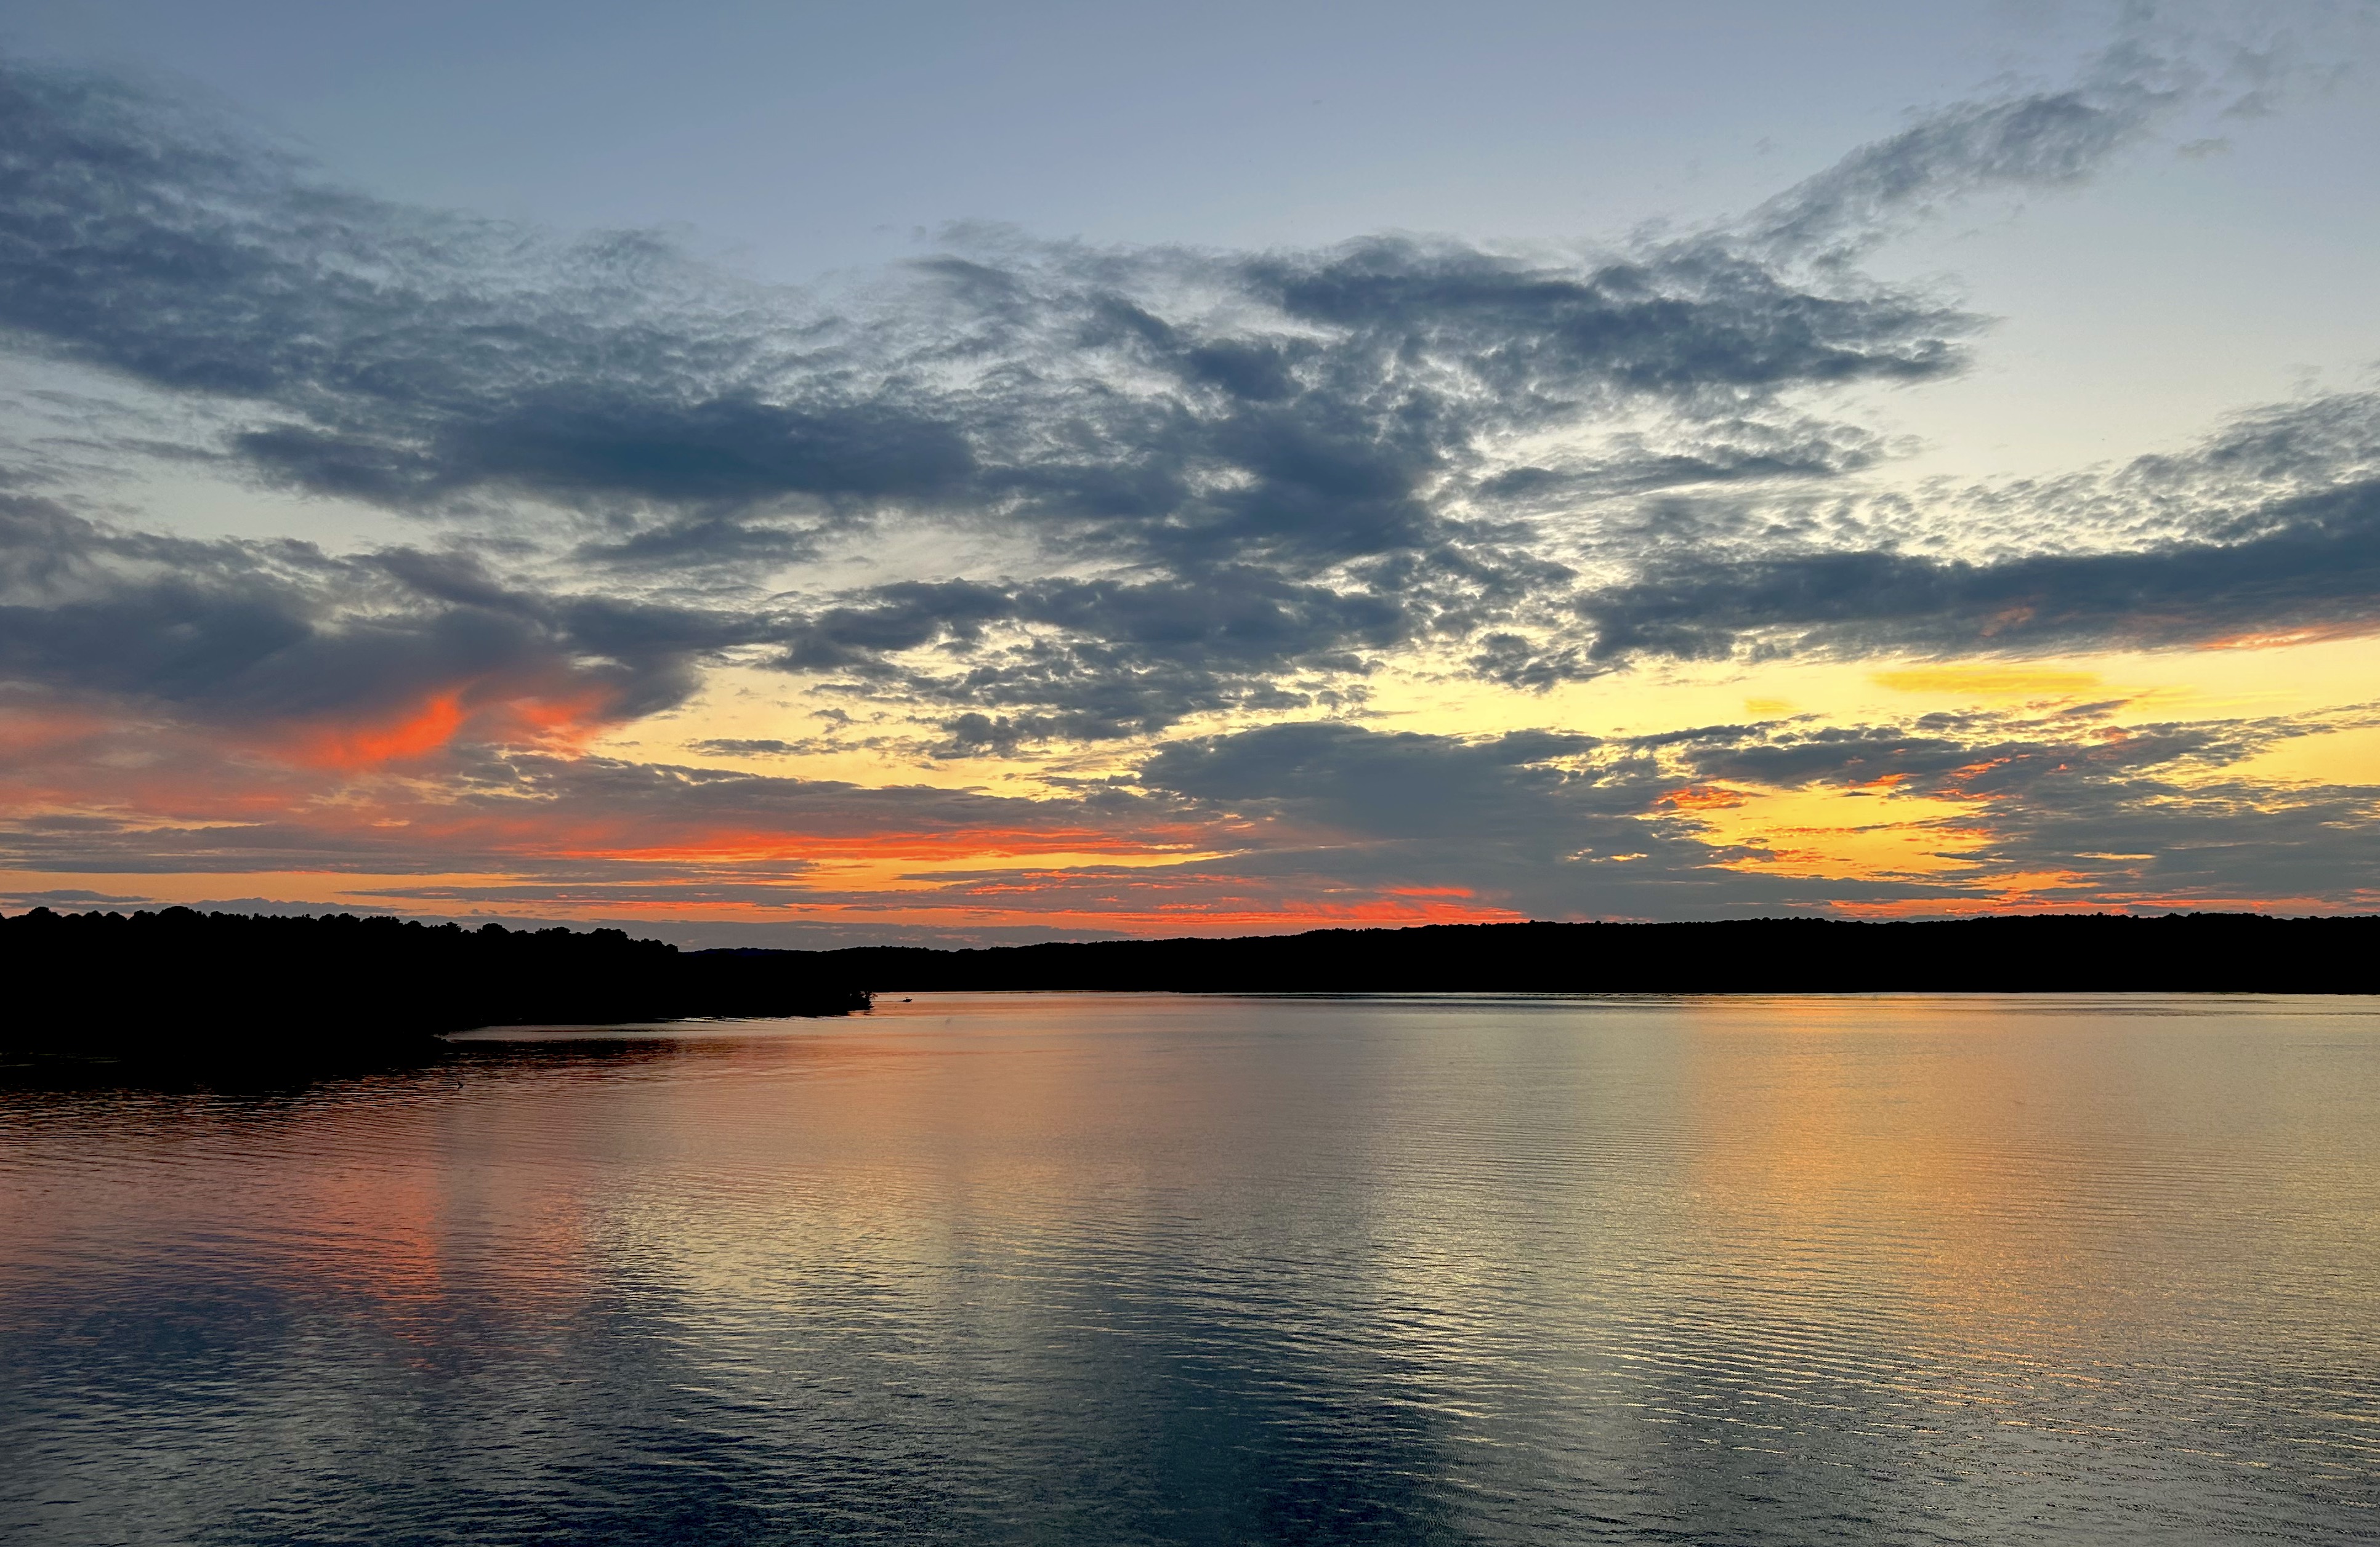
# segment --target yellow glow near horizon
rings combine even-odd
[[[1981,834],[1958,825],[1973,813],[1967,803],[1933,797],[1894,794],[1888,789],[1774,789],[1730,784],[1673,792],[1670,801],[1701,828],[1705,842],[1753,851],[1720,862],[1728,868],[1775,875],[1831,879],[1869,879],[1891,876],[1934,876],[1976,869],[1968,853],[1981,843]]]
[[[2023,667],[1940,665],[1873,672],[1872,681],[1896,692],[1937,697],[1998,699],[2038,699],[2070,697],[2094,693],[2105,685],[2102,677],[2095,671],[2028,669]]]
[[[2244,763],[2173,769],[2178,782],[2265,785],[2280,804],[2306,785],[2380,786],[2379,639],[2357,636],[2216,650],[2107,652],[2032,660],[1687,662],[1657,664],[1540,692],[1481,684],[1441,662],[1415,659],[1386,664],[1368,681],[1369,699],[1346,718],[1372,730],[1473,738],[1534,729],[1614,737],[1768,721],[1779,737],[1856,725],[1912,727],[1932,712],[2006,717],[2010,735],[2078,739],[2173,720],[2277,719],[2340,728],[2289,737]],[[652,849],[621,849],[622,837],[598,828],[558,848],[499,836],[477,874],[201,871],[179,874],[11,873],[4,880],[14,892],[128,894],[171,903],[247,897],[277,902],[599,919],[613,912],[720,918],[864,916],[973,873],[985,876],[982,903],[941,902],[979,921],[1004,911],[991,895],[1101,868],[1134,871],[1150,899],[1177,887],[1168,868],[1230,860],[1239,834],[1200,816],[1178,832],[1027,830],[808,839],[759,827],[748,833],[690,828]],[[646,763],[676,763],[872,788],[905,784],[1026,798],[1078,799],[1083,780],[1124,778],[1161,742],[1325,717],[1319,710],[1199,716],[1165,734],[1008,758],[934,758],[925,754],[931,728],[755,667],[722,668],[686,708],[619,728],[587,750]],[[1699,787],[1656,815],[1687,819],[1727,867],[1809,879],[1924,881],[1972,893],[1976,907],[2060,900],[2080,876],[1998,875],[1979,854],[1973,804],[1870,790],[1767,788],[1739,780]],[[697,747],[707,739],[811,741],[832,723],[817,712],[836,707],[852,716],[841,737],[793,755],[722,755]],[[527,861],[541,857],[616,864],[618,879],[559,885]],[[1308,901],[1261,899],[1246,887],[1232,918],[1254,927],[1275,904],[1284,919],[1312,914]],[[1176,927],[1157,900],[1139,912],[1118,893],[1117,928]],[[324,792],[307,809],[334,827],[347,797]],[[207,807],[201,816],[155,819],[201,827],[250,816]],[[355,806],[356,823],[389,825],[367,799]],[[110,816],[115,796],[101,790],[91,811]],[[614,902],[614,884],[638,891],[643,901]],[[2092,719],[2060,718],[2087,704]],[[1017,911],[1017,922],[1060,917]]]

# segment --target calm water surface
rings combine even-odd
[[[1275,1000],[1070,996],[921,996],[863,1019],[472,1043],[454,1066],[270,1096],[0,1091],[0,1538],[49,1543],[1007,1541],[2368,1542],[2380,1537],[2380,1018],[2358,1001],[2246,999]]]

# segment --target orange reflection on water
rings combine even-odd
[[[332,1303],[401,1340],[424,1346],[443,1336],[448,1320],[466,1310],[481,1319],[546,1318],[587,1298],[595,1280],[586,1223],[591,1201],[581,1173],[505,1164],[500,1154],[474,1157],[472,1130],[492,1115],[482,1092],[424,1075],[425,1093],[348,1102],[334,1090],[314,1099],[102,1093],[87,1108],[105,1120],[111,1143],[92,1153],[70,1107],[58,1111],[55,1133],[72,1163],[49,1166],[50,1191],[42,1199],[0,1187],[0,1275],[100,1273],[162,1254],[203,1273],[209,1262],[234,1263],[243,1287],[272,1291],[298,1306]],[[37,1158],[46,1125],[25,1126],[20,1110],[10,1137],[18,1165]]]
[[[2069,1191],[2057,1152],[2066,1137],[2041,1120],[2074,1093],[2058,1089],[2071,1068],[1998,1020],[1988,999],[1781,997],[1734,1008],[1694,1035],[1687,1090],[1697,1140],[1689,1147],[1695,1204],[1715,1234],[1745,1243],[1741,1273],[1784,1303],[1817,1303],[1842,1294],[1847,1277],[1881,1311],[1922,1316],[1949,1330],[2099,1313],[2093,1263],[2072,1255],[2070,1212],[2085,1203]]]

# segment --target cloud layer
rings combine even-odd
[[[804,294],[711,272],[649,233],[577,238],[370,198],[169,94],[93,73],[0,62],[0,326],[14,357],[188,406],[194,429],[156,454],[370,515],[381,540],[350,547],[164,534],[59,478],[24,438],[0,484],[0,713],[11,718],[9,864],[42,875],[296,870],[366,877],[405,905],[803,905],[1152,928],[1287,917],[1692,916],[1823,905],[1885,910],[2033,901],[2364,898],[2371,813],[2353,789],[2259,787],[2235,771],[2264,748],[2360,719],[2139,722],[2103,707],[1841,725],[1782,719],[1639,736],[1423,734],[1360,723],[1370,681],[1393,666],[1527,691],[1667,663],[2003,656],[2350,636],[2380,630],[2380,395],[2342,393],[2249,411],[2186,450],[2031,482],[1895,487],[1893,439],[1854,413],[1857,388],[1936,382],[1965,369],[1985,323],[1941,289],[1885,282],[1863,266],[1883,240],[1953,204],[2080,184],[2222,97],[2203,72],[2134,44],[2110,49],[2070,84],[1992,94],[1924,114],[1730,223],[1559,252],[1402,235],[1277,252],[1085,246],[978,227],[869,282]],[[586,755],[594,737],[691,704],[723,666],[753,668],[881,716],[888,756],[982,767],[1098,751],[1101,775],[1051,775],[1048,799],[774,776]],[[1752,807],[1785,798],[1872,805],[1901,847],[1858,862],[1797,848]],[[805,755],[816,739],[735,733],[686,743],[724,760]]]

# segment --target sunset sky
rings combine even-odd
[[[261,905],[624,924],[690,944],[951,943],[1468,920],[1934,915],[2047,909],[2366,911],[2380,894],[2380,6],[1991,4],[692,5],[34,0],[0,31],[0,906]]]

